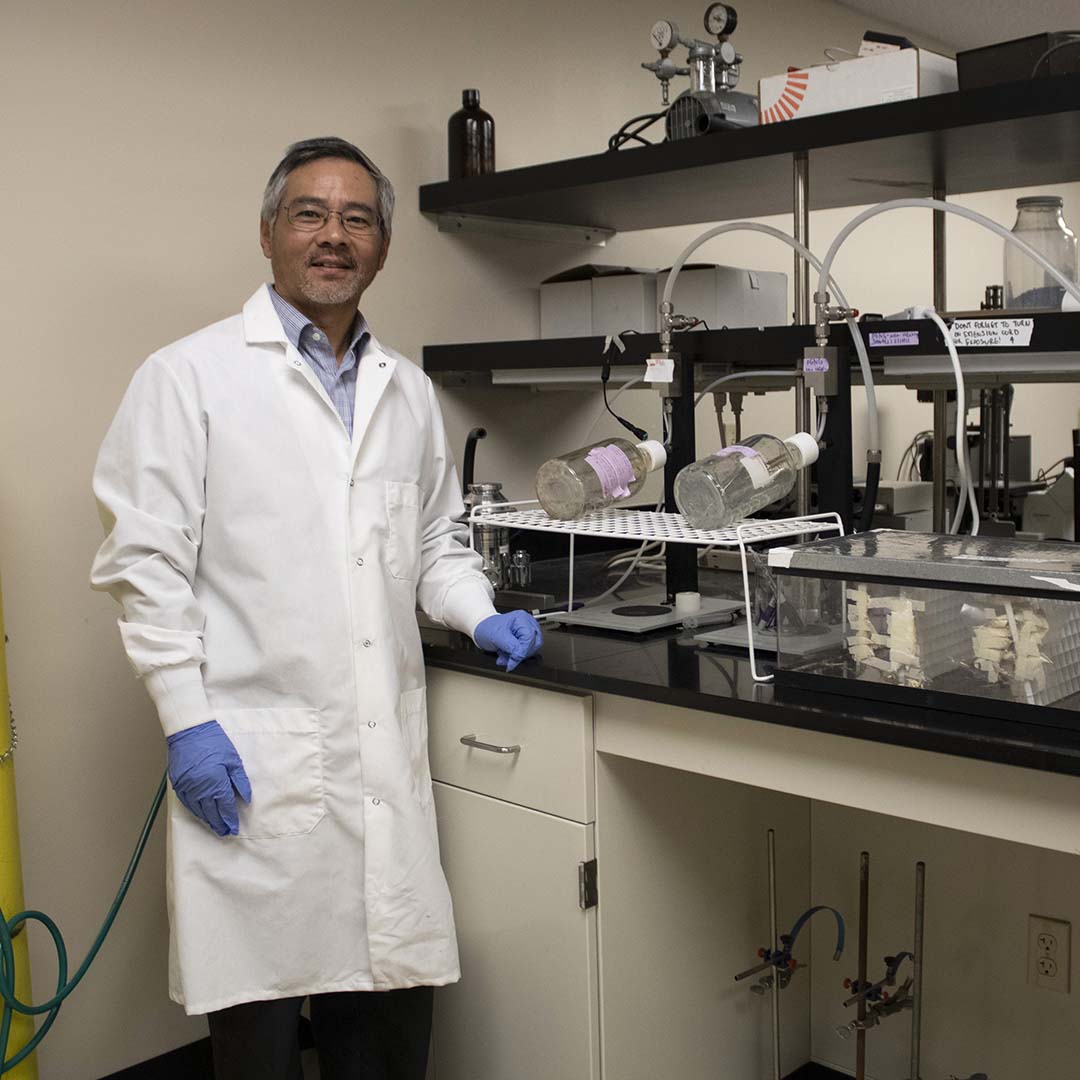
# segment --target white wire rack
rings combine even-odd
[[[764,520],[749,519],[725,529],[712,531],[691,528],[680,514],[609,508],[572,520],[557,520],[549,517],[535,500],[475,506],[469,516],[470,545],[475,548],[475,528],[481,526],[564,534],[569,539],[569,577],[567,611],[573,611],[574,592],[575,536],[608,538],[626,541],[677,543],[705,546],[738,548],[740,552],[747,626],[747,635],[752,677],[757,682],[771,681],[772,676],[758,673],[752,633],[752,608],[746,552],[752,545],[766,541],[801,538],[828,533],[844,534],[843,524],[839,514],[833,512],[786,519]]]

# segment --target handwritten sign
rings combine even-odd
[[[956,320],[951,327],[955,344],[959,348],[1027,347],[1030,343],[1034,324],[1033,318],[978,318],[980,319]]]
[[[919,346],[919,331],[891,331],[889,332],[870,332],[869,337],[870,348],[884,347],[909,346]]]

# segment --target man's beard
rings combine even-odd
[[[300,285],[300,292],[309,302],[321,305],[339,305],[351,300],[358,301],[365,284],[361,273],[355,272],[343,280],[323,282],[313,280],[306,273],[301,276]]]

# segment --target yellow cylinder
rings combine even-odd
[[[14,770],[14,755],[9,755],[0,764],[0,907],[7,918],[24,909]],[[12,733],[9,723],[10,711],[4,645],[2,591],[0,591],[0,756],[12,745]],[[16,975],[16,997],[23,1002],[32,1001],[27,936],[25,927],[13,940]],[[35,1031],[33,1018],[14,1013],[7,1053],[8,1060],[30,1041]],[[37,1080],[38,1074],[35,1055],[31,1055],[19,1065],[2,1075],[5,1080]]]

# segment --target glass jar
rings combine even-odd
[[[1075,282],[1078,275],[1076,236],[1064,221],[1062,211],[1063,201],[1060,195],[1021,197],[1017,201],[1017,220],[1011,232],[1048,259],[1064,276]],[[1013,244],[1006,242],[1004,256],[1005,309],[1030,308],[1061,309],[1064,288],[1038,264]]]

